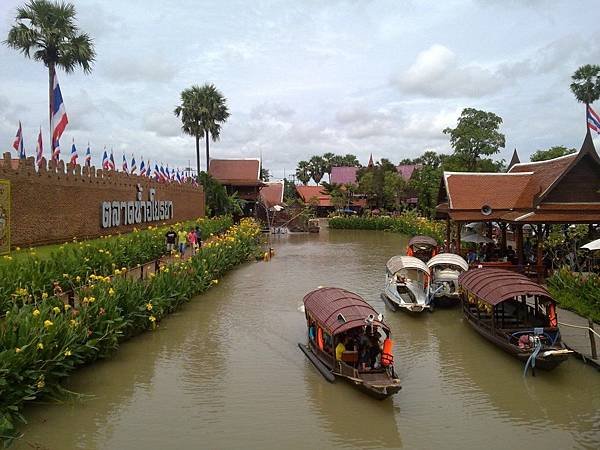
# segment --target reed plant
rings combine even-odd
[[[600,276],[593,273],[587,273],[583,274],[572,272],[566,267],[560,269],[547,279],[548,289],[559,304],[563,308],[574,311],[580,315],[600,323]]]

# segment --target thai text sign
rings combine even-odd
[[[7,253],[10,251],[10,212],[11,204],[10,181],[4,180],[0,180],[0,254]]]
[[[173,205],[172,201],[159,201],[155,200],[155,189],[149,189],[147,201],[142,200],[143,188],[138,183],[137,188],[136,201],[108,201],[102,202],[101,209],[101,224],[102,228],[107,228],[116,227],[124,225],[130,225],[173,219]]]

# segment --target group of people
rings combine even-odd
[[[191,228],[188,230],[182,229],[177,232],[171,226],[165,235],[166,251],[172,253],[177,250],[183,257],[187,248],[191,248],[192,254],[195,254],[202,245],[200,228],[197,225],[195,228]]]

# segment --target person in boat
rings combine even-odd
[[[336,361],[341,361],[343,353],[347,350],[345,345],[347,341],[347,337],[343,337],[340,341],[336,347],[335,350]]]
[[[313,342],[315,342],[316,334],[316,328],[314,322],[310,324],[308,331],[309,339]]]

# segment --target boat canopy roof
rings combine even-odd
[[[386,267],[390,274],[394,274],[399,271],[403,269],[416,269],[424,272],[428,274],[430,273],[429,269],[425,263],[419,259],[415,257],[411,256],[394,256],[387,261]]]
[[[305,295],[303,301],[306,312],[323,325],[323,326],[331,335],[335,335],[344,332],[353,328],[361,327],[371,323],[375,326],[381,327],[389,334],[389,329],[386,324],[378,320],[379,314],[363,299],[358,295],[344,289],[331,287],[323,287],[312,291]],[[372,323],[368,320],[372,318]]]
[[[436,240],[434,238],[427,236],[417,235],[419,236],[413,236],[409,241],[408,246],[411,247],[415,245],[424,245],[436,247],[438,244]]]
[[[508,270],[491,268],[477,268],[462,273],[458,279],[461,288],[474,295],[485,302],[494,306],[499,304],[507,300],[520,296],[539,296],[542,301],[547,303],[554,302],[549,292],[542,286],[532,281],[525,276]]]
[[[427,262],[427,266],[431,269],[435,266],[440,265],[453,265],[459,267],[464,271],[468,271],[469,267],[468,263],[460,256],[456,254],[450,253],[440,253],[432,258]]]

